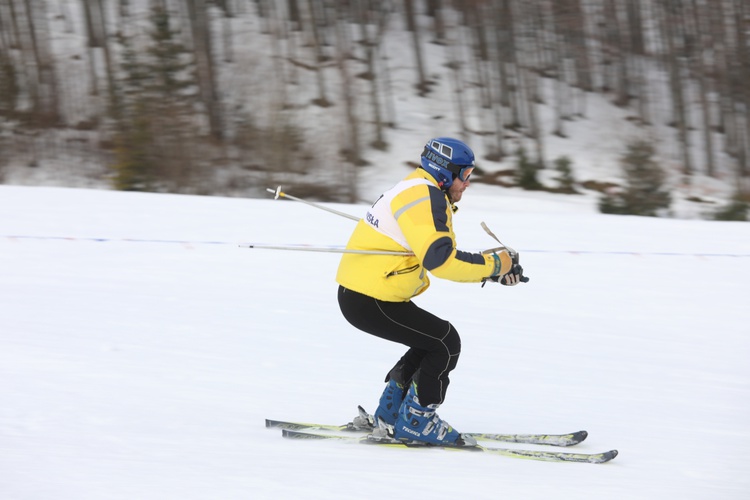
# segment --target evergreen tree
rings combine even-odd
[[[120,89],[121,94],[122,111],[117,127],[115,152],[116,156],[114,184],[117,189],[147,191],[182,191],[188,186],[195,169],[196,155],[190,154],[200,134],[194,116],[193,109],[197,102],[194,65],[191,53],[177,41],[178,33],[170,28],[169,15],[164,9],[154,8],[151,17],[152,30],[149,34],[149,45],[144,53],[139,53],[134,47],[138,40],[122,38],[123,52],[122,70],[126,76]]]
[[[750,206],[747,202],[743,201],[739,195],[738,195],[726,205],[713,214],[713,219],[720,221],[747,221],[750,210]]]
[[[576,182],[573,173],[572,166],[572,161],[568,156],[563,156],[558,158],[554,161],[555,169],[560,173],[560,177],[558,179],[559,185],[558,192],[562,193],[573,194],[577,193],[575,186]]]
[[[624,190],[606,194],[600,199],[599,207],[601,212],[613,214],[625,214],[647,216],[656,216],[660,210],[668,208],[671,202],[671,196],[664,188],[666,177],[664,172],[653,158],[655,152],[653,146],[645,141],[636,141],[628,144],[627,149],[620,162],[625,175],[626,183]]]
[[[16,104],[20,95],[21,90],[17,80],[17,72],[15,67],[12,63],[10,59],[0,52],[0,116],[11,117],[15,114],[16,108]]]
[[[540,168],[538,164],[529,159],[524,148],[520,147],[517,153],[518,157],[516,176],[516,181],[519,187],[528,190],[538,190],[542,188],[542,186],[537,177],[537,173]]]

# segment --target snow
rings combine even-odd
[[[495,246],[478,224],[484,220],[503,241],[519,249],[530,283],[512,288],[461,284],[437,280],[416,303],[452,321],[463,337],[462,355],[440,414],[462,431],[568,432],[586,428],[591,436],[575,450],[592,453],[617,448],[621,455],[607,465],[549,463],[447,451],[381,449],[343,443],[287,441],[263,425],[265,418],[344,424],[354,416],[357,403],[374,410],[384,375],[404,349],[355,330],[341,316],[335,299],[337,254],[240,249],[239,243],[344,245],[354,222],[293,201],[134,193],[46,187],[0,186],[0,499],[339,499],[405,496],[488,498],[741,499],[750,496],[746,451],[750,445],[750,376],[747,301],[750,278],[750,226],[745,224],[600,215],[580,198],[523,193],[476,184],[467,191],[454,221],[461,248],[472,250]],[[368,205],[329,205],[334,209],[360,216]]]

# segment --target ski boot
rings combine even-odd
[[[404,397],[405,389],[404,385],[398,382],[393,378],[390,379],[380,398],[379,405],[374,415],[375,428],[377,427],[379,419],[390,425],[394,425],[397,419],[402,402]]]
[[[425,407],[419,403],[416,383],[412,383],[400,409],[398,418],[393,428],[394,438],[404,441],[417,441],[423,443],[442,446],[475,446],[477,441],[472,438],[464,437],[438,416],[435,410],[440,406],[436,404],[431,404]]]

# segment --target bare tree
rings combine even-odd
[[[568,81],[566,62],[568,58],[569,31],[568,26],[570,14],[569,7],[564,0],[553,4],[544,2],[545,14],[548,19],[548,25],[553,34],[554,38],[551,49],[553,55],[550,64],[553,69],[554,84],[555,110],[555,125],[552,133],[561,137],[566,137],[564,126],[564,120],[569,119],[570,113],[569,108],[571,101],[570,91],[571,87]]]
[[[234,18],[234,12],[232,8],[232,2],[228,0],[217,0],[218,5],[224,14],[222,18],[222,34],[223,58],[225,62],[234,62],[234,50],[233,43],[231,19]]]
[[[506,75],[508,83],[506,87],[508,94],[508,104],[511,111],[510,115],[511,121],[506,126],[513,128],[520,128],[522,124],[523,93],[524,85],[522,81],[521,71],[517,57],[517,34],[516,20],[519,16],[515,15],[519,7],[516,0],[499,0],[502,2],[501,13],[501,17],[504,21],[505,34],[504,38],[506,50],[504,52],[504,60],[507,71]]]
[[[354,83],[348,67],[348,62],[351,52],[350,39],[346,31],[348,27],[348,21],[342,12],[335,25],[336,33],[337,64],[339,71],[341,83],[341,93],[344,103],[347,127],[342,151],[351,163],[358,166],[364,164],[360,141],[360,131],[358,114],[355,109],[356,104]],[[356,196],[356,192],[352,192],[352,196]]]
[[[466,112],[463,93],[464,87],[463,76],[463,64],[458,41],[451,38],[447,40],[447,66],[451,73],[451,81],[455,98],[454,99],[458,123],[462,136],[468,135],[468,126],[466,120]]]
[[[414,0],[404,0],[404,8],[406,19],[406,25],[412,37],[415,62],[418,78],[417,88],[419,95],[424,96],[429,92],[429,84],[425,72],[419,31],[414,8]]]
[[[712,32],[710,25],[711,15],[704,2],[697,0],[692,0],[692,11],[696,28],[696,38],[698,47],[693,56],[693,73],[698,80],[699,94],[701,104],[703,137],[705,156],[705,165],[706,173],[710,176],[714,176],[716,169],[712,131],[712,117],[709,96],[711,92],[709,84],[709,71],[706,53],[713,47]]]
[[[306,23],[310,30],[314,60],[312,67],[316,77],[318,96],[312,103],[322,107],[328,107],[332,105],[327,96],[327,86],[324,73],[321,66],[327,59],[322,49],[322,42],[319,25],[319,17],[321,17],[318,4],[313,0],[308,0],[308,23]]]
[[[359,22],[361,41],[365,51],[365,56],[367,71],[362,75],[370,84],[370,100],[375,130],[375,138],[371,145],[377,149],[385,149],[387,145],[384,134],[384,126],[381,109],[379,86],[379,80],[376,63],[377,50],[383,39],[385,23],[383,17],[388,14],[377,9],[377,2],[361,0],[355,0],[356,16]],[[370,34],[370,24],[374,24],[374,33]]]
[[[734,9],[736,13],[736,19],[735,26],[737,51],[735,61],[736,81],[738,86],[737,99],[740,112],[740,144],[738,150],[739,174],[742,178],[750,175],[750,120],[748,116],[750,112],[750,78],[750,37],[747,32],[750,28],[750,7],[745,0],[734,0]]]
[[[445,21],[443,15],[443,0],[427,0],[426,3],[427,15],[433,18],[433,25],[434,27],[433,32],[434,36],[433,43],[444,45],[446,42],[446,32]]]
[[[14,117],[21,91],[18,80],[17,68],[14,63],[12,54],[14,39],[11,35],[13,26],[8,20],[9,16],[4,5],[0,5],[0,116]]]
[[[218,95],[213,56],[211,48],[211,37],[210,22],[206,7],[205,0],[186,0],[188,8],[193,41],[193,48],[195,53],[201,99],[205,108],[208,118],[211,136],[218,140],[222,140],[223,134],[222,113]]]
[[[103,70],[106,77],[107,93],[109,99],[111,114],[115,117],[119,116],[120,106],[116,89],[116,80],[114,63],[108,40],[106,16],[102,0],[84,0],[82,1],[89,52],[89,62],[91,91],[92,95],[98,95],[97,77],[99,73],[96,62],[98,58],[96,56],[97,49],[101,49],[104,59],[104,66]]]
[[[59,124],[61,119],[58,100],[59,92],[49,38],[49,30],[47,26],[46,3],[23,0],[23,5],[26,25],[27,40],[23,45],[28,58],[27,62],[32,64],[34,69],[29,75],[32,86],[31,91],[34,108],[33,115],[34,122],[38,125],[47,126],[54,126]]]
[[[661,19],[667,45],[666,61],[668,67],[670,87],[673,107],[673,123],[677,130],[678,138],[682,154],[682,172],[687,175],[692,174],[693,170],[689,148],[688,123],[682,62],[685,54],[685,41],[682,23],[682,7],[679,0],[667,0],[663,6],[663,11]]]

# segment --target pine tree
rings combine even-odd
[[[152,30],[149,34],[149,45],[143,54],[134,49],[139,40],[124,38],[120,40],[123,46],[123,60],[122,69],[126,76],[120,90],[121,94],[122,112],[117,128],[115,153],[116,157],[114,184],[117,189],[145,191],[183,191],[189,184],[195,168],[196,155],[190,154],[199,135],[193,110],[197,102],[194,63],[190,52],[177,41],[177,32],[171,29],[168,12],[160,8],[153,8],[151,15]]]
[[[572,166],[572,161],[568,156],[563,156],[558,158],[554,161],[555,169],[560,173],[560,177],[558,178],[559,186],[557,190],[560,193],[573,194],[577,193],[575,186],[576,182],[573,173]]]
[[[720,221],[748,221],[748,215],[750,212],[750,204],[742,200],[740,195],[736,195],[729,203],[722,207],[713,214],[713,219]]]
[[[519,187],[528,190],[538,190],[542,188],[542,186],[537,177],[537,173],[540,168],[538,164],[530,160],[527,155],[525,149],[522,147],[517,151],[518,159],[516,174],[516,181]]]
[[[645,141],[635,141],[628,144],[626,152],[621,159],[620,163],[625,175],[626,183],[625,189],[618,192],[605,194],[600,200],[599,207],[601,212],[613,214],[623,214],[647,216],[657,216],[660,210],[668,208],[671,202],[671,196],[664,188],[666,177],[665,173],[653,158],[655,151],[653,145]]]
[[[10,59],[0,52],[0,116],[11,117],[15,114],[17,102],[21,92],[17,77],[17,72],[15,67],[12,63]]]

